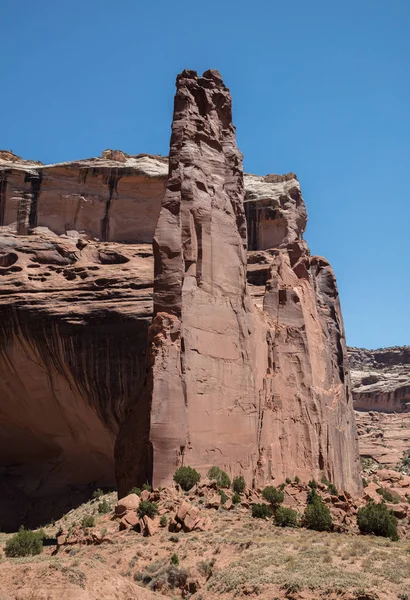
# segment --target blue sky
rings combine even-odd
[[[2,0],[0,48],[3,63],[0,102],[0,146],[27,158],[53,162],[99,155],[104,148],[119,148],[130,153],[168,153],[175,75],[186,67],[202,72],[208,68],[219,68],[233,95],[235,125],[246,171],[260,174],[295,171],[301,183],[310,218],[306,236],[312,252],[330,259],[338,279],[348,343],[369,348],[410,343],[410,176],[410,0],[346,0],[340,3],[327,0],[206,0],[158,0],[149,3],[136,0],[73,0],[62,2],[51,0]]]

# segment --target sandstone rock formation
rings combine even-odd
[[[369,410],[387,412],[410,412],[410,346],[402,347],[385,348],[376,350],[369,350],[349,347],[348,351],[351,374],[355,410]]]
[[[334,275],[326,260],[311,256],[302,237],[306,222],[306,211],[296,175],[243,176],[241,157],[236,147],[229,93],[216,72],[207,72],[202,78],[186,71],[178,80],[169,177],[167,158],[143,155],[129,156],[119,151],[105,151],[101,158],[51,165],[25,161],[8,152],[0,153],[0,472],[3,495],[0,505],[0,528],[14,519],[18,526],[30,512],[32,519],[50,517],[83,496],[78,491],[115,484],[113,450],[120,426],[117,471],[123,493],[153,477],[156,483],[168,482],[179,463],[191,463],[202,471],[216,463],[233,474],[244,472],[250,484],[297,475],[306,480],[322,472],[340,488],[357,494],[359,488],[356,439],[342,321]]]
[[[251,273],[257,273],[250,294],[245,283],[246,226],[243,209],[244,194],[242,165],[235,141],[229,92],[217,72],[209,71],[199,78],[195,72],[184,71],[177,79],[168,182],[154,238],[155,271],[154,292],[154,318],[150,329],[151,363],[144,394],[123,425],[117,440],[116,465],[121,494],[148,476],[157,486],[169,483],[177,466],[188,463],[204,472],[214,463],[234,474],[242,472],[249,481],[261,482],[297,474],[304,479],[324,473],[341,488],[358,493],[361,488],[358,476],[358,453],[342,320],[334,274],[325,259],[310,256],[302,235],[307,218],[296,177],[255,179],[265,197],[246,211],[251,215],[252,245],[264,248],[269,238],[263,235],[267,220],[274,220],[270,251],[250,253]],[[280,184],[280,192],[269,194],[272,184]],[[250,188],[248,204],[257,194]],[[260,310],[250,302],[253,294]]]
[[[348,348],[349,361],[350,365],[353,391],[354,404],[358,426],[360,454],[365,458],[371,458],[378,463],[394,467],[398,466],[404,455],[410,451],[410,346],[370,350],[355,348]]]

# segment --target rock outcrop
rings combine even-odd
[[[370,458],[380,464],[396,467],[408,453],[410,449],[410,346],[369,350],[358,348],[348,348],[349,359],[351,374],[354,404],[358,426],[360,454],[365,458]]]
[[[209,70],[201,77],[187,70],[178,77],[171,142],[169,178],[154,238],[155,271],[154,292],[154,316],[150,331],[151,365],[141,402],[134,406],[118,437],[116,463],[121,494],[148,476],[157,485],[168,484],[177,466],[188,463],[204,472],[214,463],[234,474],[242,472],[248,481],[261,482],[296,474],[305,479],[323,473],[340,487],[358,493],[361,488],[358,476],[358,451],[342,320],[335,279],[329,264],[322,258],[310,256],[302,235],[307,218],[296,177],[255,179],[264,196],[258,206],[248,207],[255,197],[254,187],[249,191],[247,213],[254,214],[248,227],[253,228],[252,247],[262,238],[261,249],[250,253],[252,289],[249,293],[245,278],[246,226],[243,207],[244,191],[241,158],[237,150],[231,118],[231,98],[218,73]],[[270,218],[273,222],[270,251],[264,251],[267,237],[262,234]],[[272,184],[280,184],[280,192],[272,194]]]
[[[243,472],[250,484],[297,475],[306,480],[321,473],[352,494],[360,491],[356,438],[342,320],[334,274],[325,259],[310,256],[303,236],[307,213],[296,175],[244,176],[231,119],[231,98],[216,71],[200,77],[186,71],[178,80],[169,170],[167,158],[105,151],[101,158],[51,165],[22,160],[10,153],[0,153],[0,472],[3,494],[0,509],[0,525],[23,522],[29,511],[33,521],[54,516],[94,487],[115,485],[113,448],[119,432],[116,469],[123,494],[147,479],[167,483],[176,467],[184,461],[204,471],[214,463],[234,474]]]
[[[367,410],[387,412],[410,412],[410,346],[378,349],[379,350],[369,350],[358,348],[349,348],[348,351],[351,374],[355,410]]]

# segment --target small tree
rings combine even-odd
[[[359,509],[357,515],[357,522],[361,533],[368,534],[372,533],[378,536],[387,537],[391,538],[394,542],[398,540],[397,526],[398,520],[395,516],[392,511],[389,511],[384,503],[377,504],[373,502],[369,502],[367,505]]]
[[[273,486],[268,486],[264,488],[262,494],[263,498],[270,503],[272,507],[277,508],[284,500],[284,495],[283,491]]]
[[[260,518],[271,517],[272,514],[271,507],[265,504],[253,504],[252,507],[252,517],[256,518]]]
[[[102,497],[104,493],[102,489],[98,488],[93,493],[93,499],[98,499]]]
[[[174,477],[174,481],[181,486],[184,491],[188,491],[196,484],[200,481],[200,474],[196,470],[189,466],[182,466],[175,472]]]
[[[17,557],[32,556],[40,554],[43,550],[43,540],[45,536],[44,531],[34,532],[30,530],[26,530],[22,526],[17,533],[7,541],[4,550],[6,557]]]
[[[230,479],[227,473],[218,467],[214,466],[209,469],[208,474],[208,478],[216,480],[218,488],[229,488],[231,484]]]
[[[156,503],[154,502],[145,501],[141,501],[138,507],[137,511],[140,518],[142,518],[145,516],[152,518],[158,513],[158,507]]]
[[[245,490],[246,486],[245,478],[241,475],[239,476],[234,477],[232,485],[232,490],[238,494],[242,494]]]
[[[321,498],[317,495],[312,488],[313,495],[308,499],[308,504],[305,510],[304,517],[304,523],[308,529],[320,531],[329,531],[332,526],[332,517],[329,509],[323,502]]]
[[[178,566],[179,564],[179,559],[177,554],[175,553],[173,553],[171,557],[171,561],[170,561],[172,565]]]
[[[290,508],[280,506],[277,510],[275,514],[275,525],[283,527],[298,527],[298,515],[296,511]]]
[[[129,494],[135,494],[139,496],[140,496],[142,491],[141,488],[137,487],[133,487],[129,492]]]

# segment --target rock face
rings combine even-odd
[[[410,346],[371,350],[352,348],[348,349],[353,390],[354,404],[356,410],[367,410],[387,412],[410,412]]]
[[[410,448],[410,346],[370,350],[355,348],[348,348],[353,390],[354,404],[358,426],[360,454],[365,458],[371,458],[380,464],[396,467]]]
[[[100,158],[53,165],[24,161],[8,152],[0,153],[0,473],[1,481],[0,526],[22,523],[29,511],[33,521],[51,518],[82,496],[79,492],[115,484],[113,449],[116,441],[116,470],[122,494],[152,478],[157,485],[168,482],[177,466],[188,463],[204,472],[215,463],[233,474],[243,473],[250,484],[297,475],[306,480],[323,473],[341,489],[360,492],[356,438],[342,320],[334,274],[325,259],[311,256],[302,237],[306,222],[306,211],[296,175],[244,176],[231,119],[231,98],[218,73],[210,71],[200,77],[185,71],[178,79],[169,169],[167,159],[145,155],[129,156],[119,151],[105,151]]]
[[[187,70],[178,77],[171,142],[169,178],[154,238],[155,269],[153,322],[150,329],[151,365],[141,402],[134,406],[117,439],[116,463],[120,492],[125,494],[133,484],[148,476],[156,486],[169,483],[177,466],[188,463],[204,472],[214,463],[234,474],[242,472],[248,480],[260,483],[297,474],[304,479],[324,473],[341,488],[359,493],[358,452],[342,321],[334,274],[325,259],[310,256],[302,236],[307,217],[297,181],[292,175],[281,178],[254,178],[248,196],[249,226],[253,231],[251,246],[262,247],[249,255],[252,290],[247,289],[245,267],[246,229],[243,208],[244,195],[242,165],[232,125],[230,95],[217,72],[208,71],[201,77]],[[273,237],[263,235],[268,219],[273,219]],[[275,247],[264,253],[268,238]],[[254,188],[263,190],[261,199]]]

